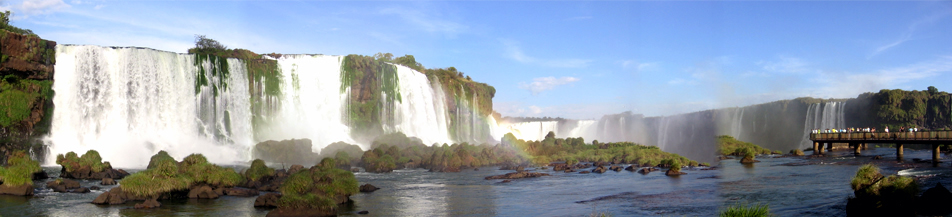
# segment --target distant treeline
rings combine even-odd
[[[930,86],[924,91],[915,90],[911,91],[896,89],[890,90],[884,89],[876,93],[864,93],[853,99],[847,101],[847,112],[846,116],[848,127],[876,127],[881,129],[887,127],[894,129],[902,127],[916,127],[926,129],[950,129],[952,125],[952,94]]]

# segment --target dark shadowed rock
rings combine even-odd
[[[211,187],[210,187],[206,185],[200,185],[202,186],[198,186],[191,188],[188,194],[188,198],[209,199],[214,199],[219,197],[220,195],[216,194]]]
[[[92,186],[88,188],[91,190],[100,190],[101,188],[97,186]]]
[[[507,179],[500,182],[501,183],[508,183],[512,181],[513,180]]]
[[[590,172],[599,173],[603,173],[607,171],[607,170],[608,169],[603,166],[599,166],[597,167]]]
[[[588,174],[591,172],[587,170],[583,170],[583,171],[578,172],[581,174]]]
[[[521,172],[507,173],[507,174],[492,176],[485,177],[486,180],[497,179],[515,179],[528,178],[532,178],[544,176],[548,176],[550,175],[545,173],[541,173],[527,172],[523,171]]]
[[[622,170],[623,168],[621,166],[613,165],[614,166],[610,166],[609,170],[610,170],[618,172]]]
[[[49,177],[48,173],[42,170],[40,171],[32,174],[32,180],[38,180],[45,179],[49,178]]]
[[[62,193],[69,192],[69,190],[74,189],[80,188],[80,184],[78,181],[67,179],[58,179],[56,180],[50,181],[46,183],[47,188],[53,189],[54,192],[58,192]]]
[[[627,167],[626,166],[625,170],[633,172],[634,172],[638,169],[634,166],[636,165],[631,165]]]
[[[925,191],[918,199],[918,204],[919,208],[917,214],[936,216],[934,215],[943,216],[952,212],[952,206],[948,206],[952,203],[952,193],[939,182],[936,186]]]
[[[359,211],[358,214],[369,214],[369,211],[365,211],[367,210],[363,211]]]
[[[254,207],[277,207],[278,201],[282,195],[277,193],[267,193],[265,194],[257,197],[254,203]]]
[[[246,197],[257,196],[259,193],[259,191],[255,189],[239,188],[226,188],[228,189],[223,189],[223,195],[235,196],[240,197]]]
[[[34,195],[34,189],[31,182],[26,184],[18,186],[12,186],[12,187],[4,185],[0,185],[0,195],[4,194],[9,195],[26,196],[30,196]]]
[[[645,167],[639,170],[638,169],[638,173],[645,175],[650,174],[648,173],[653,172],[659,170],[659,169],[652,167]]]
[[[330,210],[308,209],[290,209],[281,208],[270,211],[266,216],[269,217],[311,217],[332,216],[336,216],[336,210]]]
[[[752,158],[744,158],[740,160],[740,163],[747,164],[756,163],[761,161],[755,160]]]
[[[379,188],[370,184],[364,184],[359,187],[359,191],[361,192],[370,193],[368,192],[373,192],[381,188]]]
[[[303,169],[304,169],[304,167],[303,165],[295,164],[296,165],[292,165],[288,170],[288,174],[293,174]]]
[[[153,198],[154,199],[149,199],[144,201],[143,203],[135,204],[134,207],[136,209],[148,209],[157,208],[162,204],[157,201],[157,200]]]
[[[81,187],[71,191],[73,193],[87,193],[91,192],[90,189],[89,189],[85,187]]]
[[[350,171],[354,173],[360,172],[360,168],[354,167],[355,168],[351,168]]]
[[[100,184],[103,185],[115,185],[116,183],[114,179],[110,178],[104,178],[102,179]]]

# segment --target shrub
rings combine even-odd
[[[756,204],[751,206],[741,205],[732,205],[721,211],[718,215],[720,217],[762,217],[771,216],[768,205],[766,204]]]
[[[89,150],[80,157],[74,152],[69,152],[65,155],[61,154],[57,155],[56,163],[64,167],[67,172],[72,172],[78,170],[82,168],[88,168],[92,172],[101,172],[108,169],[111,169],[111,165],[107,162],[103,162],[98,151],[93,150]]]
[[[681,161],[673,160],[671,164],[670,169],[671,170],[675,172],[680,172],[682,166],[680,162]]]
[[[32,174],[42,170],[38,162],[32,160],[24,151],[17,151],[13,153],[7,161],[7,168],[0,167],[0,181],[2,181],[5,186],[13,187],[32,183]]]
[[[358,183],[352,172],[336,168],[337,164],[333,158],[325,158],[319,164],[312,167],[308,170],[302,170],[290,175],[279,188],[283,196],[278,200],[278,208],[303,209],[315,209],[327,212],[334,212],[338,203],[338,198],[347,197],[358,192]]]
[[[252,163],[249,169],[246,170],[244,174],[249,180],[256,181],[265,176],[271,176],[275,174],[275,170],[266,166],[263,160],[255,159]]]
[[[209,163],[203,155],[199,154],[193,154],[188,156],[181,162],[177,162],[166,153],[161,151],[153,156],[148,169],[128,176],[120,181],[123,190],[142,197],[154,197],[164,193],[176,191],[187,190],[191,185],[202,183],[219,186],[234,186],[239,184],[244,181],[243,177],[230,168],[225,168]]]

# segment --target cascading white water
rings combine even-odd
[[[227,88],[223,87],[213,90],[207,86],[196,89],[196,76],[203,76],[211,82],[218,83],[222,78],[210,74],[200,75],[193,55],[179,54],[143,48],[114,48],[110,47],[57,45],[56,53],[57,59],[54,90],[57,94],[53,99],[55,107],[50,135],[46,140],[51,150],[46,162],[53,164],[55,155],[72,151],[82,154],[91,149],[97,150],[102,157],[117,167],[144,168],[148,158],[160,150],[165,150],[174,157],[181,158],[192,153],[203,153],[211,162],[226,163],[247,159],[247,150],[252,144],[248,98],[246,71],[243,64],[235,60],[227,60],[231,74],[224,83],[230,84]],[[201,62],[202,66],[209,69],[218,65],[210,62]]]
[[[812,144],[809,138],[811,131],[817,129],[821,130],[837,128],[843,128],[846,126],[845,119],[845,102],[826,102],[824,103],[815,103],[810,106],[807,111],[804,124],[804,130],[803,137],[800,144],[800,148],[808,147],[812,147]]]
[[[259,126],[259,140],[281,140],[306,138],[312,140],[312,151],[316,152],[328,144],[340,141],[356,144],[350,136],[350,129],[343,121],[343,106],[346,102],[346,93],[342,94],[340,90],[341,83],[340,72],[341,57],[321,55],[282,55],[277,61],[283,75],[279,108],[270,119],[272,120],[270,126]]]
[[[450,141],[446,118],[447,114],[445,110],[445,98],[439,83],[432,85],[425,75],[402,65],[396,65],[399,78],[399,84],[402,101],[395,108],[393,120],[393,129],[384,129],[390,132],[402,132],[408,136],[418,137],[427,145],[440,142],[446,142]]]

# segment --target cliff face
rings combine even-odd
[[[48,133],[53,106],[52,100],[53,94],[52,88],[55,59],[55,48],[56,42],[44,40],[34,35],[23,35],[0,29],[0,85],[0,152],[6,153],[12,150],[20,150],[33,147],[39,147],[34,139]]]

